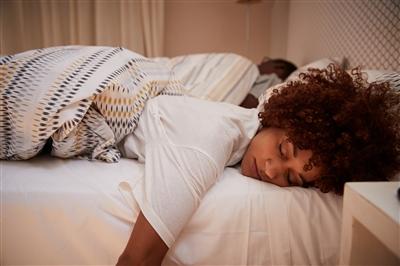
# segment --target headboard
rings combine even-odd
[[[346,1],[342,0],[332,1],[311,1],[291,0],[289,7],[289,15],[287,49],[287,58],[299,65],[303,65],[317,59],[324,57],[345,57],[348,61],[350,68],[359,65],[365,69],[378,69],[400,71],[400,0],[360,0]]]

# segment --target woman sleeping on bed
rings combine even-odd
[[[400,168],[400,95],[390,88],[388,83],[367,83],[357,68],[351,75],[331,64],[327,69],[302,73],[298,81],[289,82],[274,93],[264,105],[264,110],[259,113],[254,109],[245,109],[227,104],[207,102],[187,97],[165,96],[156,97],[148,102],[135,133],[126,137],[119,147],[125,157],[137,158],[145,163],[146,179],[133,190],[141,210],[126,247],[119,259],[118,265],[159,265],[173,243],[197,206],[201,198],[221,173],[224,167],[240,163],[242,175],[281,186],[314,186],[325,192],[332,191],[339,194],[343,193],[344,183],[351,181],[382,181],[391,179]]]
[[[141,210],[127,245],[118,262],[119,265],[159,264],[199,205],[200,201],[222,173],[225,167],[240,164],[243,175],[280,186],[315,186],[326,192],[342,193],[345,181],[389,180],[400,167],[400,103],[400,96],[386,84],[368,84],[357,69],[352,76],[332,65],[324,70],[315,70],[301,75],[299,80],[287,83],[264,104],[264,110],[247,109],[229,104],[205,101],[181,95],[182,87],[167,67],[123,48],[70,46],[40,49],[12,56],[0,57],[0,159],[28,159],[38,153],[48,138],[52,139],[52,154],[61,157],[83,156],[113,162],[118,161],[120,154],[144,163],[145,177],[133,186],[133,194]]]

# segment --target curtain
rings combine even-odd
[[[0,31],[1,39],[0,54],[5,55],[38,48],[63,45],[90,45],[121,46],[142,54],[149,57],[162,56],[164,44],[164,0],[45,0],[0,0]]]

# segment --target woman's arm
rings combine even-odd
[[[242,107],[251,109],[252,108],[256,108],[258,105],[258,99],[253,95],[249,93],[246,97],[242,102],[240,105]]]
[[[136,222],[129,240],[125,249],[119,258],[117,265],[121,266],[124,265],[160,265],[164,257],[168,250],[168,247],[163,241],[144,216],[141,211]]]

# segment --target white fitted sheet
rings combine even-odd
[[[100,161],[68,160],[43,157],[25,161],[1,161],[2,199],[2,251],[1,264],[114,264],[118,254],[122,251],[130,233],[130,228],[137,212],[121,195],[118,186],[121,181],[129,180],[133,182],[143,174],[141,165],[131,160],[123,160],[119,163],[109,164]]]
[[[68,160],[44,157],[26,161],[0,161],[1,187],[1,265],[22,264],[96,264],[109,265],[114,264],[125,246],[139,211],[131,190],[143,175],[143,166],[134,160],[122,159],[119,163],[111,164],[96,161]],[[342,198],[329,194],[324,194],[312,189],[292,188],[281,188],[242,176],[237,169],[227,168],[202,201],[201,205],[166,256],[164,264],[229,265],[275,265],[306,264],[331,265],[337,263],[338,255]]]

